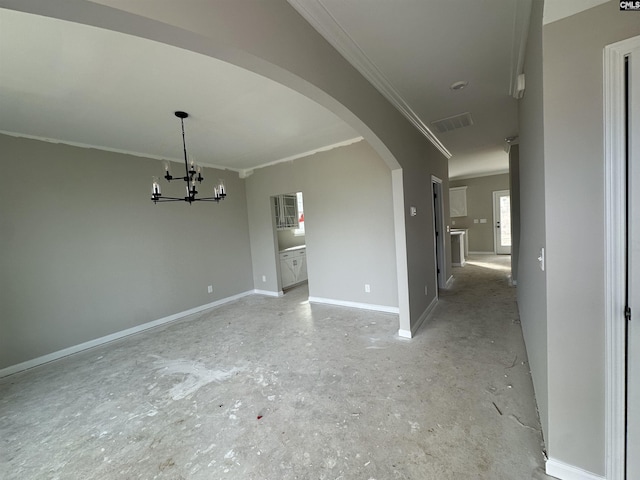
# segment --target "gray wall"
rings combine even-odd
[[[542,22],[543,4],[539,1],[534,1],[531,16],[531,24],[527,43],[524,69],[526,77],[526,90],[519,104],[519,119],[520,211],[521,233],[519,247],[518,278],[517,294],[520,317],[544,436],[548,440],[549,426],[548,374],[547,359],[547,318],[546,275],[539,267],[537,259],[540,249],[545,246],[546,239],[545,206],[545,161],[544,152],[545,130],[543,114]]]
[[[468,243],[470,252],[494,252],[493,191],[509,190],[509,174],[503,174],[463,179],[452,179],[449,187],[467,186],[467,217],[451,217],[452,228],[468,228]],[[487,219],[487,224],[474,223],[474,219]]]
[[[636,12],[620,12],[618,1],[612,1],[571,17],[544,26],[544,77],[545,167],[547,258],[547,291],[549,426],[549,452],[552,457],[600,475],[604,474],[605,448],[605,394],[604,247],[603,74],[603,48],[607,45],[640,34],[640,20]]]
[[[306,241],[310,296],[394,307],[398,307],[391,176],[389,168],[368,144],[363,141],[352,145],[338,148],[293,161],[256,170],[247,180],[247,198],[255,289],[277,292],[281,289],[278,276],[278,246],[274,239],[273,218],[270,203],[271,196],[282,193],[302,191],[304,200]],[[371,293],[364,293],[364,283],[371,284]],[[267,278],[266,282],[261,281],[264,274]]]
[[[252,289],[251,263],[244,183],[236,173],[205,169],[205,178],[226,180],[229,196],[223,202],[188,205],[182,202],[155,205],[150,201],[151,177],[162,173],[161,162],[145,158],[0,135],[0,149],[6,174],[11,164],[14,174],[0,176],[0,268],[2,283],[0,290],[0,369]],[[214,285],[214,294],[207,294],[207,285]],[[174,186],[162,184],[164,194]],[[176,185],[176,192],[182,193],[183,187]]]

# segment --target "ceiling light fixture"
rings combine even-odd
[[[174,178],[171,174],[168,160],[164,162],[165,170],[164,178],[169,182],[174,179],[182,179],[186,184],[187,195],[184,197],[170,197],[162,196],[158,177],[153,177],[152,191],[152,195],[151,199],[154,203],[163,202],[184,201],[190,204],[197,201],[203,201],[218,202],[226,197],[226,187],[223,180],[219,180],[219,184],[214,187],[212,197],[196,198],[197,192],[197,184],[202,182],[204,178],[201,171],[201,166],[195,164],[193,156],[188,163],[185,138],[184,123],[184,119],[188,117],[188,113],[181,111],[176,111],[175,116],[180,118],[182,129],[182,135],[184,158],[185,176]]]
[[[463,89],[468,86],[469,82],[467,81],[459,81],[455,82],[450,85],[450,89],[454,91],[458,91]]]

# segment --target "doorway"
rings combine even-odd
[[[442,180],[432,175],[432,188],[433,208],[434,230],[435,257],[436,267],[436,285],[440,288],[445,288],[447,280],[445,277],[445,237],[444,216],[442,186]]]
[[[507,255],[511,254],[511,213],[510,190],[493,191],[493,208],[494,230],[494,250],[497,255]]]
[[[278,261],[279,286],[284,293],[294,287],[308,282],[306,238],[303,195],[302,191],[271,196],[271,203],[273,211],[274,227],[277,241],[276,245]]]
[[[636,454],[640,449],[640,326],[638,322],[640,305],[640,140],[630,132],[637,132],[640,121],[640,36],[605,47],[604,61],[605,126],[606,234],[606,255],[605,296],[607,373],[606,378],[606,478],[614,480],[640,478],[640,457]]]

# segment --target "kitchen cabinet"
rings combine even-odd
[[[280,252],[281,278],[282,288],[286,288],[303,282],[307,280],[306,250],[303,246],[302,248],[293,248]]]
[[[287,194],[274,197],[274,203],[276,228],[279,230],[297,228],[299,227],[299,223],[297,202],[297,198],[296,194]]]

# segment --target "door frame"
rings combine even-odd
[[[501,196],[506,192],[511,195],[510,189],[503,189],[505,190],[492,191],[493,219],[493,230],[494,250],[494,254],[499,255],[498,250],[499,242],[497,229],[496,224],[500,217],[496,218],[496,213],[498,210],[498,204],[497,199]],[[511,254],[512,247],[509,247],[509,254]]]
[[[446,272],[445,255],[445,243],[444,239],[446,234],[444,220],[443,183],[441,179],[433,175],[431,177],[431,196],[433,208],[434,230],[434,244],[435,246],[434,257],[436,268],[436,284],[438,288],[445,288],[447,283],[445,276]],[[436,224],[439,230],[440,235],[436,235]],[[436,298],[439,298],[439,293],[436,291]]]
[[[604,47],[604,89],[603,93],[604,109],[605,209],[605,392],[605,475],[608,480],[624,480],[626,473],[626,368],[625,364],[626,350],[625,334],[626,328],[624,316],[626,281],[625,271],[626,267],[625,241],[626,231],[626,194],[627,188],[626,161],[624,61],[634,48],[640,48],[640,35]]]

